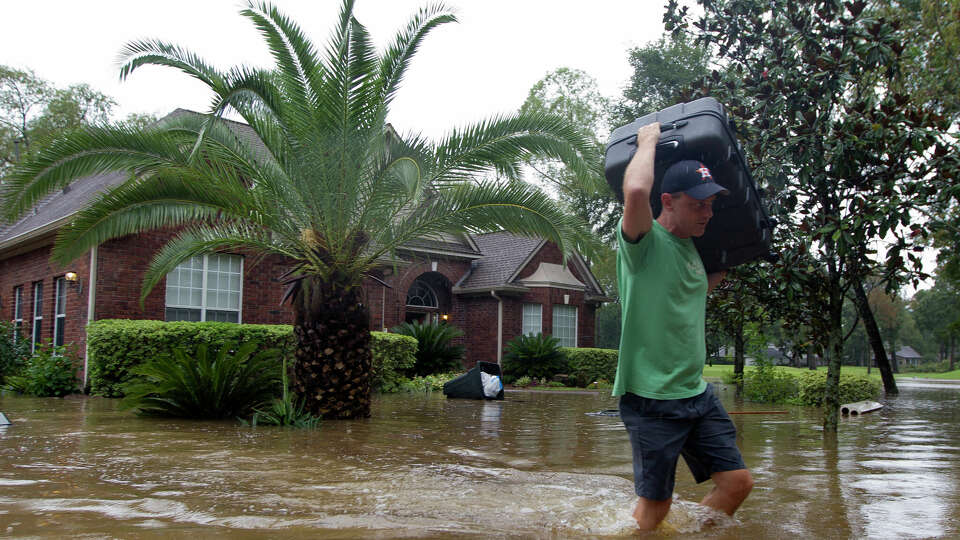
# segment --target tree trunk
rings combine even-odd
[[[841,286],[841,280],[833,242],[828,240],[827,244],[828,290],[828,302],[829,331],[825,353],[828,358],[828,368],[823,405],[824,409],[824,431],[831,434],[837,432],[840,406],[839,383],[843,345],[842,313],[843,297]]]
[[[893,373],[899,373],[899,364],[897,360],[895,350],[896,352],[896,335],[891,340],[890,362],[892,369]]]
[[[745,362],[744,347],[743,324],[741,323],[737,329],[736,335],[734,336],[735,342],[735,352],[734,375],[737,382],[737,394],[742,393],[744,378],[743,380]]]
[[[953,352],[954,350],[953,346],[954,344],[954,337],[950,335],[950,371],[954,371],[954,362],[953,364],[954,358]]]
[[[370,417],[371,372],[372,360],[370,342],[369,316],[366,309],[360,302],[360,287],[328,285],[306,278],[294,298],[296,348],[293,387],[309,412],[327,419],[348,419]]]
[[[892,370],[887,358],[879,328],[868,301],[862,282],[858,280],[853,284],[854,294],[854,302],[863,323],[878,369],[880,370],[885,392],[892,395],[898,394],[898,390]],[[870,371],[868,362],[868,375]]]
[[[807,368],[810,370],[817,370],[817,363],[816,356],[814,353],[815,349],[813,345],[809,345],[807,349]]]

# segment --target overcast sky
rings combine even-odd
[[[532,85],[557,67],[581,68],[596,78],[604,95],[618,96],[631,73],[626,58],[627,49],[657,39],[662,31],[663,0],[600,0],[595,2],[534,0],[455,0],[445,3],[456,11],[460,22],[435,29],[418,52],[393,107],[390,120],[401,132],[418,131],[435,138],[451,127],[519,108]],[[135,0],[21,0],[4,2],[0,24],[0,64],[34,70],[36,74],[61,86],[84,82],[117,100],[119,118],[133,112],[163,115],[179,107],[206,111],[210,97],[202,85],[174,69],[156,67],[142,68],[126,81],[118,81],[117,55],[124,44],[134,39],[157,38],[186,47],[221,69],[237,64],[270,65],[271,60],[252,24],[238,13],[245,3],[234,0],[171,0],[144,2]],[[356,16],[382,48],[425,2],[420,0],[357,0]],[[334,25],[340,0],[276,0],[279,8],[294,19],[319,48],[324,44]]]

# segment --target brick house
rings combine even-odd
[[[291,266],[280,257],[253,258],[240,254],[214,253],[191,259],[174,270],[150,293],[141,309],[139,298],[142,279],[152,256],[173,234],[168,231],[152,231],[108,241],[62,268],[49,261],[56,232],[97,194],[126,180],[123,174],[108,174],[81,178],[62,191],[49,195],[30,213],[14,224],[0,225],[0,316],[13,321],[32,345],[49,339],[56,344],[73,344],[85,359],[85,327],[90,321],[107,318],[223,321],[241,323],[290,324],[294,317],[288,304],[280,305],[284,287],[279,279]],[[539,332],[556,335],[565,346],[590,347],[594,345],[595,312],[601,303],[609,300],[581,257],[575,254],[564,264],[556,244],[502,232],[482,235],[449,235],[410,243],[398,252],[398,259],[383,266],[376,275],[383,283],[369,278],[363,287],[373,330],[386,330],[401,322],[417,320],[445,320],[465,330],[466,368],[480,360],[499,361],[506,343],[520,333]],[[233,124],[238,131],[249,130],[244,124]]]

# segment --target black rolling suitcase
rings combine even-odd
[[[712,97],[675,105],[638,119],[631,123],[614,130],[607,145],[605,165],[605,174],[608,184],[623,202],[622,184],[624,172],[636,149],[636,134],[639,127],[655,122],[661,122],[661,135],[656,149],[655,180],[651,196],[651,205],[655,218],[660,212],[660,185],[664,171],[672,164],[685,159],[700,160],[711,170],[715,180],[730,191],[730,195],[717,197],[714,204],[714,214],[703,236],[693,239],[708,273],[723,270],[760,258],[771,258],[770,245],[774,221],[767,214],[735,134],[733,122],[729,120],[722,105]]]

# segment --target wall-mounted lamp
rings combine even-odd
[[[448,321],[449,319],[449,315],[447,314],[443,314],[442,313],[441,318],[444,321]]]
[[[65,274],[64,278],[67,282],[72,284],[76,286],[78,296],[82,296],[82,281],[76,272],[70,271]]]

